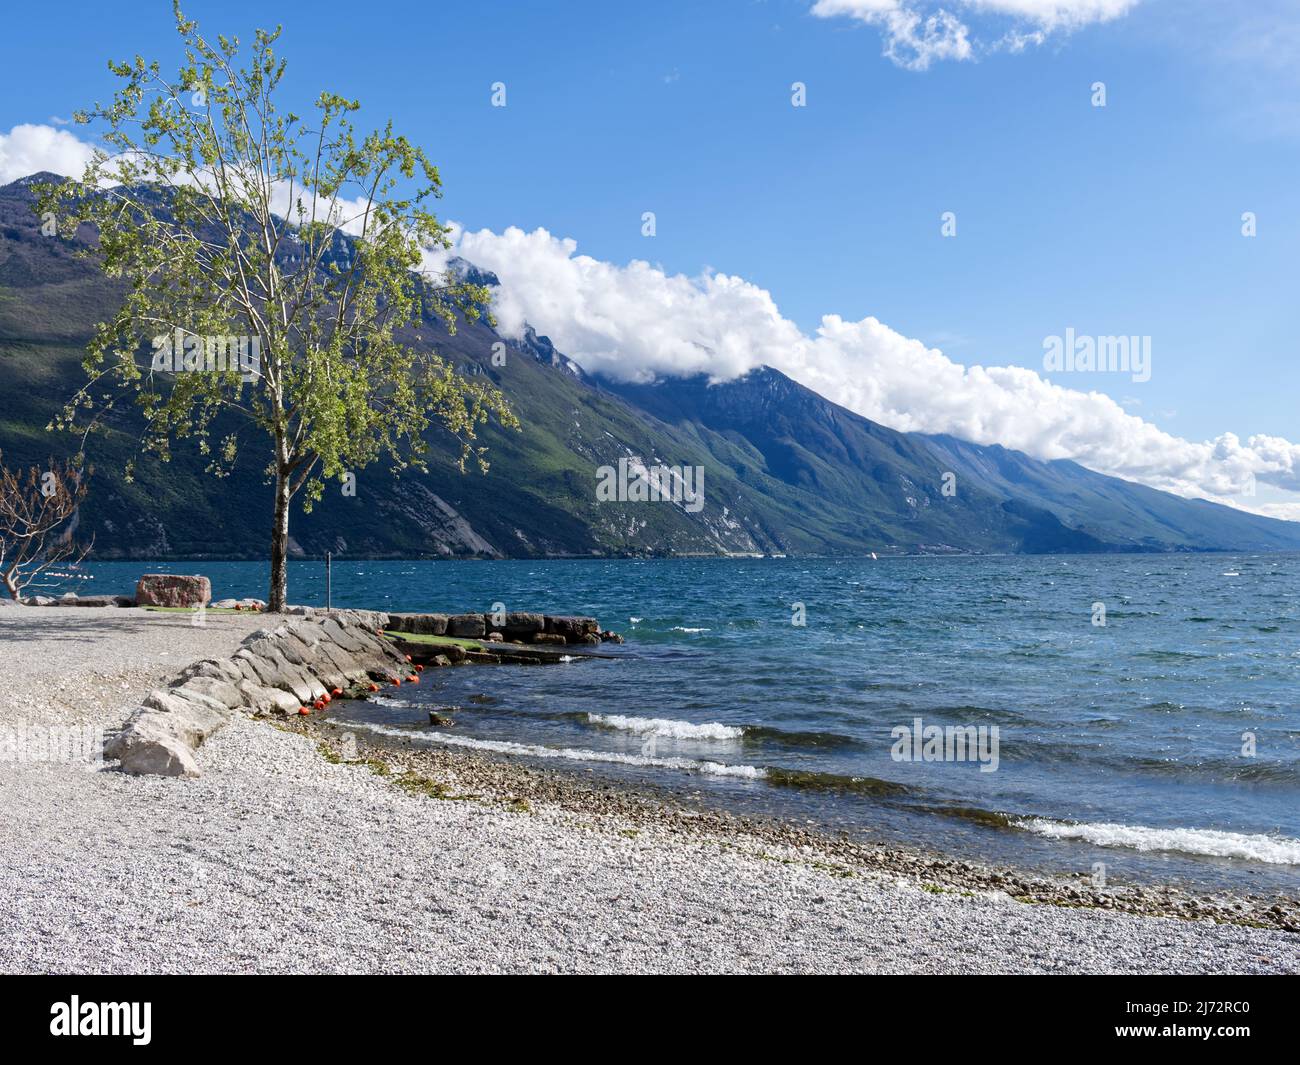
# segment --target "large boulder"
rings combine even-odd
[[[196,777],[199,773],[193,750],[226,722],[226,715],[181,697],[174,691],[155,690],[146,698],[145,705],[131,716],[117,735],[104,746],[104,757],[120,760],[123,771],[136,774]]]
[[[181,740],[174,736],[162,734],[146,741],[137,741],[120,752],[120,763],[123,771],[135,775],[154,775],[193,778],[200,776],[194,751]]]
[[[292,715],[297,713],[301,705],[300,701],[291,693],[259,685],[247,680],[241,680],[236,685],[247,699],[248,705],[256,715],[271,713],[278,715]]]
[[[480,614],[463,614],[461,615],[454,615],[448,618],[446,634],[453,637],[470,638],[480,638],[484,636],[486,629],[484,616]]]
[[[136,720],[150,718],[150,713],[165,715],[171,733],[179,737],[192,747],[196,747],[228,722],[229,715],[224,704],[199,694],[176,689],[154,689],[147,694],[136,717],[128,720],[123,733],[129,732]]]
[[[505,622],[503,626],[490,626],[495,631],[500,631],[509,639],[525,639],[535,633],[545,631],[545,616],[539,613],[525,612],[508,612],[505,617]]]
[[[211,600],[211,584],[207,577],[190,575],[146,574],[139,579],[135,598],[138,606],[189,607],[208,604]]]
[[[546,633],[564,636],[567,643],[581,643],[586,635],[599,633],[599,623],[595,618],[579,616],[546,616]]]

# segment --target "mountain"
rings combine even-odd
[[[507,394],[524,427],[521,433],[490,427],[481,434],[492,464],[488,475],[459,473],[450,441],[432,431],[430,470],[396,475],[378,466],[358,472],[355,498],[330,487],[311,515],[294,513],[293,552],[386,557],[536,557],[658,554],[1091,551],[1152,550],[1300,550],[1300,526],[1177,497],[1097,474],[1069,462],[1040,462],[1016,452],[940,436],[898,433],[843,409],[768,367],[718,386],[696,377],[634,387],[595,379],[531,329],[519,341],[500,336],[485,323],[463,324],[453,336],[432,319],[421,326],[419,339],[453,361],[463,373],[485,375]],[[27,179],[0,189],[0,448],[9,467],[75,454],[80,440],[44,428],[85,376],[80,364],[93,323],[109,315],[121,292],[60,238],[41,236]],[[130,404],[111,413],[86,445],[94,473],[77,536],[95,536],[95,558],[266,557],[271,495],[256,437],[251,438],[232,477],[215,479],[192,447],[181,441],[168,464],[144,457],[131,483],[121,473],[137,449],[141,420]],[[598,470],[622,460],[704,468],[703,505],[698,511],[680,503],[601,502],[597,497]],[[505,365],[493,365],[493,345],[505,344]]]

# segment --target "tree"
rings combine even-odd
[[[168,460],[172,439],[194,438],[216,476],[228,474],[248,430],[260,431],[269,445],[268,479],[274,483],[269,610],[285,609],[290,505],[301,492],[305,511],[321,497],[326,479],[343,477],[387,455],[395,470],[425,467],[425,429],[438,424],[458,442],[460,469],[471,459],[486,473],[486,449],[476,444],[476,428],[491,419],[516,430],[519,425],[500,391],[479,378],[467,377],[421,343],[421,327],[438,321],[453,332],[459,316],[476,321],[489,301],[488,289],[447,270],[432,278],[422,271],[425,249],[449,249],[448,231],[427,206],[441,194],[440,175],[423,150],[387,127],[360,138],[350,118],[360,104],[329,92],[319,94],[310,122],[276,103],[286,64],[272,52],[281,31],[258,30],[244,67],[238,38],[205,39],[175,4],[175,19],[187,58],[173,79],[142,58],[108,65],[121,81],[112,104],[76,114],[78,123],[101,122],[107,151],[98,151],[81,179],[39,189],[36,210],[55,214],[65,235],[90,222],[99,234],[93,254],[107,274],[126,281],[125,300],[114,318],[97,326],[85,362],[88,379],[53,426],[91,430],[123,393],[133,392],[147,422],[141,448]],[[235,428],[213,442],[214,421],[224,413],[236,417]]]
[[[0,460],[0,579],[11,598],[18,600],[35,579],[56,564],[79,564],[89,552],[90,545],[78,546],[72,539],[77,511],[87,492],[87,477],[72,463],[57,464],[51,459],[46,470],[32,466],[24,479],[20,470],[8,470]]]

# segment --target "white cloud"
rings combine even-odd
[[[21,124],[12,128],[8,134],[0,133],[0,184],[5,184],[40,171],[47,171],[64,176],[81,176],[92,155],[92,148],[70,132],[45,125]]]
[[[47,125],[23,124],[13,127],[9,134],[0,133],[0,185],[43,171],[80,179],[93,155],[93,148],[70,132]],[[335,196],[328,201],[304,195],[300,187],[295,190],[291,201],[289,183],[277,182],[272,191],[272,209],[297,223],[301,204],[307,218],[316,217],[323,220],[331,215],[340,229],[353,235],[360,235],[366,222],[366,200],[362,197]],[[212,179],[204,174],[197,178],[179,173],[172,179],[178,183],[199,180],[207,187],[212,187]],[[110,179],[103,182],[105,186],[113,184],[110,168]],[[114,161],[123,157],[113,156]]]
[[[810,13],[820,18],[849,18],[880,28],[884,41],[884,54],[898,65],[913,70],[926,70],[935,60],[969,60],[982,51],[1021,51],[1031,45],[1042,44],[1051,33],[1069,33],[1092,23],[1109,21],[1127,13],[1141,0],[953,0],[954,5],[980,17],[994,17],[1012,21],[999,37],[985,44],[960,16],[930,0],[815,0]]]
[[[629,381],[703,373],[718,381],[732,379],[759,365],[769,364],[832,400],[868,418],[900,430],[951,434],[983,444],[999,443],[1043,459],[1071,458],[1090,468],[1183,495],[1227,501],[1256,485],[1300,492],[1300,445],[1260,434],[1243,441],[1231,432],[1201,443],[1179,438],[1128,412],[1108,395],[1066,388],[1029,369],[1013,366],[965,367],[871,317],[854,322],[827,314],[812,337],[781,315],[771,293],[741,278],[710,271],[694,279],[636,260],[623,267],[578,254],[575,241],[557,238],[541,228],[528,233],[513,227],[500,234],[488,230],[457,232],[456,252],[501,278],[495,309],[502,332],[518,336],[528,322],[589,371]],[[1290,514],[1289,504],[1279,504],[1272,512]],[[430,266],[438,267],[445,257],[431,256]]]

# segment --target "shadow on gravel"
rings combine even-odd
[[[115,608],[68,608],[56,615],[44,613],[59,608],[37,607],[20,607],[0,612],[0,645],[28,642],[35,640],[95,641],[124,634],[133,635],[162,627],[191,628],[190,616],[141,613]],[[203,628],[222,628],[222,618],[209,616]]]

